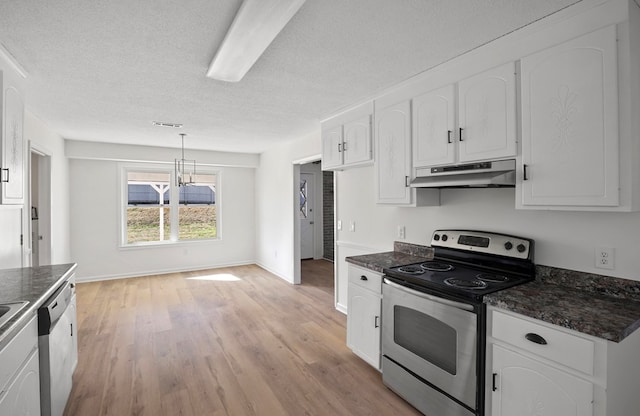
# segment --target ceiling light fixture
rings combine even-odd
[[[207,77],[222,81],[233,82],[240,81],[282,29],[301,7],[305,0],[244,0],[230,28],[209,67]]]
[[[182,159],[175,159],[175,165],[176,185],[181,186],[194,185],[196,177],[196,160],[186,160],[184,156],[184,139],[185,133],[180,133],[182,141]]]
[[[157,121],[152,121],[152,124],[155,126],[163,127],[182,128],[183,126],[183,124],[177,123],[173,123]]]

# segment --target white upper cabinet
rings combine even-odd
[[[515,64],[510,62],[464,79],[456,84],[451,84],[413,98],[413,162],[415,168],[514,157],[517,151],[516,140],[516,87]],[[458,93],[456,97],[456,85]]]
[[[411,123],[410,100],[405,100],[381,109],[376,109],[375,123],[376,149],[376,195],[378,203],[399,204],[412,204],[412,189],[408,185],[411,174]]]
[[[455,88],[453,84],[424,94],[413,99],[413,161],[414,167],[421,167],[454,163],[456,159],[455,131]]]
[[[322,169],[327,170],[341,167],[343,163],[343,156],[342,148],[343,142],[342,130],[343,126],[341,124],[331,126],[322,128]]]
[[[555,206],[596,207],[617,206],[619,202],[618,98],[618,72],[616,48],[616,26],[609,26],[525,57],[521,60],[522,104],[522,180],[520,188],[523,206]]]
[[[516,156],[516,88],[515,65],[512,61],[500,66],[458,82],[458,148],[459,162],[464,162],[511,157]]]
[[[372,161],[372,145],[371,122],[371,113],[365,116],[344,124],[343,129],[343,164],[348,166]]]
[[[22,94],[11,76],[0,69],[0,133],[1,137],[0,150],[0,204],[24,204],[25,186],[25,144],[23,135],[24,105]]]
[[[373,103],[368,102],[323,122],[321,127],[322,145],[322,170],[338,170],[349,167],[369,164],[373,162],[372,145],[372,125]]]

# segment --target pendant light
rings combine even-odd
[[[175,159],[175,168],[176,182],[177,186],[186,186],[195,184],[196,174],[196,160],[186,160],[184,156],[184,139],[185,133],[180,133],[181,138],[182,142],[182,159]]]

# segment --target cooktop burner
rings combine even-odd
[[[474,290],[484,289],[488,286],[487,282],[477,279],[471,279],[471,280],[455,278],[448,278],[444,280],[445,285],[446,284],[453,287]]]
[[[409,265],[405,266],[398,267],[398,272],[414,275],[419,275],[424,273],[424,269],[419,265]]]
[[[475,277],[478,279],[482,281],[489,282],[497,282],[495,283],[506,282],[510,279],[506,276],[497,274],[489,273],[480,273]]]
[[[439,272],[449,271],[454,269],[454,266],[448,263],[437,261],[430,261],[423,263],[419,266],[423,269],[429,271],[441,271]]]

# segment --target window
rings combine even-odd
[[[176,186],[172,169],[125,169],[124,182],[123,241],[123,245],[131,245],[170,242],[217,239],[219,235],[218,228],[218,214],[219,201],[218,184],[219,174],[215,172],[200,173],[196,176],[194,185],[180,187]]]

